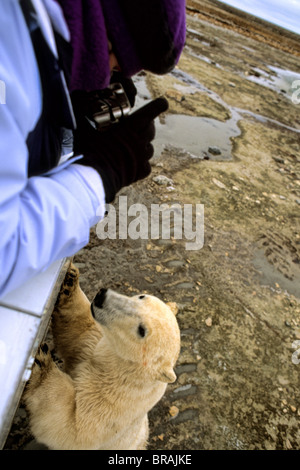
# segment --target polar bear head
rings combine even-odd
[[[91,311],[96,321],[100,324],[104,337],[110,344],[117,355],[124,360],[142,367],[152,378],[164,382],[174,382],[176,378],[174,367],[180,351],[180,332],[176,318],[177,308],[175,303],[165,303],[156,297],[149,295],[139,295],[128,297],[109,289],[101,289],[94,299],[91,305]]]

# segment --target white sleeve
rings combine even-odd
[[[31,42],[23,16],[18,3],[14,0],[1,0],[0,7],[0,83],[1,87],[0,102],[0,297],[21,285],[25,281],[44,270],[56,260],[74,254],[88,242],[90,228],[102,218],[105,210],[105,195],[101,179],[94,169],[77,164],[73,164],[52,175],[27,178],[28,155],[26,141],[28,133],[34,128],[41,111],[41,91],[38,70]]]

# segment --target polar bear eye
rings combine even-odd
[[[145,295],[141,295],[140,294],[139,299],[141,299],[145,298]]]
[[[138,330],[137,331],[139,336],[141,337],[145,337],[146,333],[146,329],[141,323],[138,327]]]

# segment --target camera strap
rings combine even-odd
[[[35,176],[45,173],[58,164],[61,154],[63,129],[76,129],[76,123],[69,94],[65,77],[59,59],[55,56],[45,38],[38,21],[37,14],[31,0],[20,0],[20,4],[30,35],[36,58],[38,64],[42,90],[42,112],[34,130],[30,132],[26,141],[29,153],[28,176]]]

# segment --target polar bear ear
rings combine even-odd
[[[176,303],[177,302],[167,302],[166,304],[171,310],[175,316],[177,315],[178,311],[178,307]]]
[[[157,379],[160,381],[168,383],[171,383],[175,382],[176,378],[177,378],[175,373],[172,367],[166,367],[165,369],[159,372]]]

